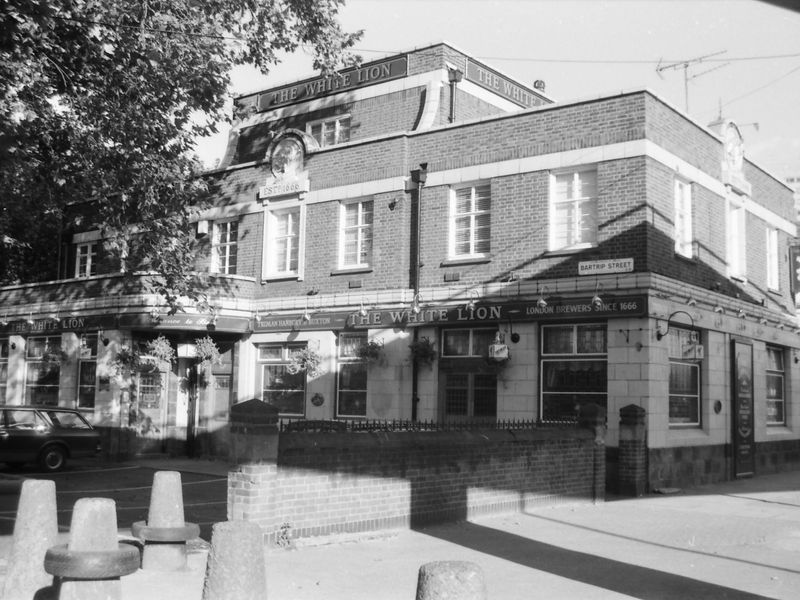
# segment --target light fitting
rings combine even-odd
[[[477,300],[480,296],[476,290],[470,290],[470,297],[468,301],[465,306],[466,309],[471,311],[476,308]]]

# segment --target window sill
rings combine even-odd
[[[274,282],[295,280],[299,280],[301,279],[298,274],[294,273],[295,274],[278,274],[268,275],[262,279],[262,282]]]
[[[596,246],[585,246],[566,248],[554,250],[545,251],[542,256],[545,258],[563,256],[569,256],[578,254],[582,252],[596,248]]]
[[[446,259],[440,263],[440,267],[445,267],[466,265],[479,264],[486,264],[491,262],[491,258],[484,256],[477,256],[473,257],[457,258]]]
[[[364,273],[369,273],[373,272],[373,267],[369,266],[363,266],[359,267],[342,268],[333,270],[330,274],[331,276],[346,275]]]
[[[748,281],[746,277],[747,276],[737,275],[729,275],[729,278],[732,280],[742,284],[743,285],[747,285]]]
[[[677,260],[687,263],[691,264],[695,264],[695,265],[699,263],[698,257],[695,255],[691,256],[687,256],[676,251],[674,255]]]
[[[232,274],[226,274],[215,272],[209,272],[209,276],[217,278],[222,278],[236,280],[246,281],[251,282],[255,282],[257,278],[242,275]]]

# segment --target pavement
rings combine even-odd
[[[295,541],[286,548],[266,548],[267,600],[412,600],[415,596],[419,567],[428,562],[448,560],[472,561],[483,570],[489,600],[546,599],[589,600],[634,598],[645,599],[718,599],[737,600],[771,598],[796,600],[800,595],[800,470],[633,499],[610,498],[606,503],[562,505],[420,529]],[[190,544],[188,568],[178,573],[138,572],[122,578],[122,600],[201,600],[209,543],[199,539]],[[220,462],[155,460],[135,463],[156,469],[227,475],[228,465]],[[0,540],[0,578],[4,575],[10,535]],[[128,537],[128,530],[120,530],[120,537]]]

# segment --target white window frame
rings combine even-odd
[[[76,278],[87,278],[96,275],[97,269],[97,264],[98,242],[86,242],[76,244],[75,275]]]
[[[306,133],[317,141],[320,147],[327,147],[344,143],[350,141],[350,136],[352,123],[351,114],[343,114],[332,117],[311,121],[306,124]],[[333,126],[334,130],[334,141],[331,143],[326,143],[325,137],[325,130],[326,126]],[[345,121],[349,121],[347,128],[347,140],[341,140],[343,128],[341,124]],[[314,126],[320,126],[320,130],[319,137],[315,136],[312,132]]]
[[[767,286],[769,290],[778,291],[780,288],[779,263],[779,233],[777,229],[769,227],[766,231],[766,256]]]
[[[490,182],[480,182],[469,185],[465,185],[450,188],[448,243],[448,257],[455,260],[488,258],[491,251],[491,209],[492,203]],[[461,253],[457,251],[456,227],[458,220],[465,217],[469,218],[470,222],[469,232],[469,252]],[[488,248],[485,252],[476,251],[477,245],[485,240],[477,238],[477,220],[480,216],[489,214]],[[463,213],[457,213],[457,194],[466,189],[470,189],[470,210]],[[478,191],[488,190],[489,204],[489,209],[481,210],[476,208],[476,200]]]
[[[599,201],[598,182],[598,173],[595,165],[567,170],[555,171],[550,174],[549,239],[549,251],[577,250],[596,246],[598,238],[598,205]],[[572,238],[579,241],[572,243],[559,243],[557,234],[560,230],[560,223],[557,218],[557,206],[564,204],[573,204],[573,213],[580,214],[579,205],[588,201],[592,202],[594,226],[590,239],[581,239],[581,220],[577,218],[574,219],[572,230]],[[580,179],[584,173],[593,173],[595,178],[595,196],[580,195],[572,198],[558,198],[558,180],[567,176],[571,176],[574,182]]]
[[[304,275],[306,205],[295,200],[270,203],[265,206],[264,217],[264,240],[262,258],[262,269],[265,275],[261,278],[265,280],[276,279],[293,279],[302,280]],[[277,242],[276,238],[277,224],[276,220],[277,216],[288,212],[296,213],[298,221],[297,246],[297,270],[286,269],[276,264],[277,253],[272,250]]]
[[[676,178],[674,182],[674,223],[675,253],[686,258],[694,258],[693,230],[692,211],[692,188],[690,182]]]
[[[746,210],[744,204],[744,198],[730,191],[727,198],[726,217],[727,237],[726,237],[728,268],[728,276],[743,281],[747,281],[747,272],[746,255],[747,251],[746,218]]]
[[[260,384],[259,397],[262,401],[270,403],[265,393],[265,384],[269,367],[279,367],[287,370],[294,353],[306,347],[306,343],[278,343],[269,343],[257,344],[256,349],[257,367],[260,372],[261,379]],[[304,418],[306,409],[306,397],[308,390],[308,375],[304,374],[297,380],[302,382],[302,388],[285,388],[281,390],[300,394],[301,404],[299,412],[280,412],[280,416]]]
[[[212,272],[227,275],[235,275],[237,270],[238,246],[238,219],[230,219],[232,220],[216,221],[213,224],[212,237],[212,261],[211,268]],[[227,242],[220,242],[222,228],[224,228],[227,235]],[[236,232],[235,239],[231,242],[231,225],[236,225]],[[234,260],[231,261],[231,249],[236,249]]]
[[[340,269],[367,268],[372,264],[372,258],[374,235],[374,210],[375,204],[373,198],[363,198],[352,201],[340,202],[339,254],[338,264]],[[356,231],[356,261],[348,263],[346,252],[347,232]],[[357,224],[347,226],[347,209],[353,206],[357,206]],[[372,221],[368,224],[364,223],[365,204],[371,204]],[[369,244],[369,248],[365,251],[364,245]],[[362,257],[366,253],[363,263]]]

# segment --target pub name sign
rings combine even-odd
[[[309,319],[303,319],[302,315],[287,315],[265,318],[254,323],[253,331],[279,331],[296,330],[390,328],[412,326],[449,325],[476,323],[497,323],[551,320],[568,320],[572,318],[603,318],[629,316],[641,316],[647,313],[647,296],[642,296],[607,297],[601,304],[595,306],[589,298],[554,301],[542,308],[535,302],[526,303],[478,304],[472,310],[463,305],[455,306],[424,306],[416,313],[409,308],[405,308],[368,311],[363,315],[356,311],[311,314]]]
[[[306,80],[301,82],[280,87],[258,95],[257,102],[257,110],[261,112],[304,101],[362,87],[385,82],[406,76],[408,69],[406,55],[398,58],[366,64],[361,66],[343,70],[329,76],[322,76]]]

